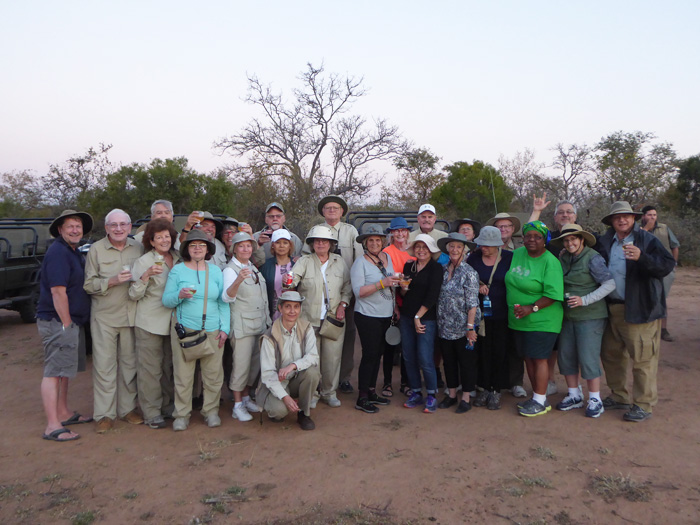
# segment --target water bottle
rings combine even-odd
[[[483,301],[483,307],[482,312],[484,317],[488,317],[492,316],[492,306],[491,301],[489,295],[485,295]]]

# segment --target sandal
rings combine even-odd
[[[411,396],[413,392],[409,387],[409,386],[405,384],[401,384],[400,388],[400,392],[406,396],[409,397]]]
[[[389,398],[393,397],[393,388],[391,384],[385,384],[382,389],[382,396]]]

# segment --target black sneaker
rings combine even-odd
[[[607,396],[603,401],[603,405],[606,410],[615,409],[620,409],[629,410],[631,407],[631,405],[625,403],[621,403],[614,400],[611,396]]]
[[[450,397],[449,395],[444,397],[442,401],[439,403],[438,408],[442,409],[446,409],[451,407],[455,405],[458,402],[456,397]]]
[[[375,405],[388,405],[390,404],[390,400],[377,394],[376,391],[371,391],[369,394],[368,398],[369,402]]]
[[[379,408],[373,404],[367,397],[358,398],[356,404],[355,409],[363,411],[367,413],[377,413],[379,410]]]
[[[653,414],[644,410],[640,407],[635,404],[630,410],[623,415],[623,419],[626,421],[636,422],[640,422],[650,418]]]
[[[315,430],[315,424],[310,416],[306,416],[303,411],[299,411],[297,419],[298,423],[302,430]]]
[[[486,390],[482,390],[477,396],[473,402],[472,401],[473,406],[478,407],[483,407],[487,405],[489,399],[490,393]]]
[[[462,414],[467,412],[471,410],[472,406],[469,402],[465,402],[463,399],[462,401],[460,401],[456,411],[457,414]]]
[[[348,394],[350,394],[354,392],[354,390],[350,382],[346,381],[345,382],[341,382],[339,386],[339,390],[343,393]]]

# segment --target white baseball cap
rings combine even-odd
[[[281,228],[279,229],[274,231],[271,238],[271,242],[275,242],[281,239],[285,239],[289,241],[291,241],[291,236],[288,230],[284,229],[285,228]]]
[[[420,206],[418,213],[418,215],[422,214],[424,212],[429,211],[433,213],[434,214],[436,214],[436,210],[434,206],[430,204],[424,204]]]

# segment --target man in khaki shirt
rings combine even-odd
[[[340,254],[349,271],[356,259],[364,255],[364,250],[361,244],[355,241],[359,231],[353,226],[340,220],[347,214],[348,206],[345,200],[336,195],[329,195],[319,201],[318,210],[325,220],[324,224],[332,229],[337,238],[337,248],[335,253]],[[346,325],[341,362],[339,390],[344,393],[353,393],[353,388],[350,379],[354,366],[355,329],[354,316],[354,300],[352,300],[346,310]],[[302,251],[306,254],[311,253],[309,246],[305,245]]]
[[[136,358],[133,329],[135,322],[136,305],[128,296],[129,284],[132,279],[131,266],[142,255],[142,246],[127,236],[131,230],[131,221],[127,213],[119,209],[114,209],[104,218],[107,237],[93,244],[88,252],[85,271],[85,291],[92,296],[91,329],[93,348],[94,416],[97,423],[97,433],[103,433],[112,428],[114,419],[118,416],[131,424],[141,424],[143,420],[136,410],[137,387],[136,380]]]
[[[409,243],[412,243],[419,234],[426,234],[431,236],[436,241],[449,235],[445,232],[434,228],[437,219],[435,207],[430,204],[424,204],[420,206],[417,217],[417,220],[419,228],[412,231],[409,235]]]

